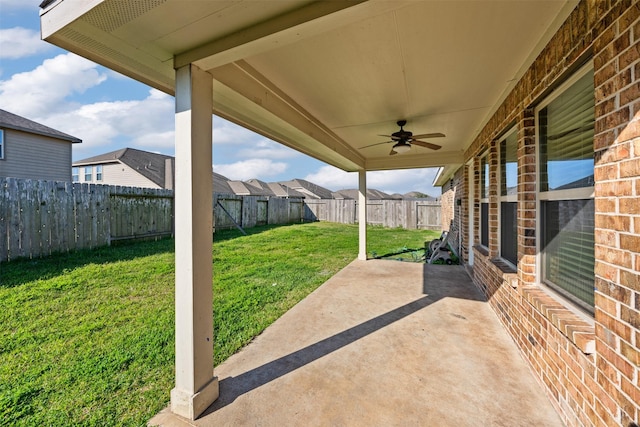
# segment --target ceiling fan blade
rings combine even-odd
[[[390,155],[394,155],[399,154],[392,148],[389,154]]]
[[[434,138],[445,137],[445,135],[441,133],[431,133],[427,134],[413,135],[414,140],[415,139],[426,138]]]
[[[414,140],[412,140],[411,144],[423,147],[432,149],[433,150],[437,150],[441,148],[441,146],[439,145],[434,144],[422,141]]]
[[[395,142],[393,141],[386,141],[382,142],[376,143],[361,147],[358,148],[361,149],[362,149],[378,145],[385,144],[392,142]]]
[[[399,136],[391,135],[378,135],[378,136],[391,138],[393,142],[394,141],[397,141],[401,139]]]

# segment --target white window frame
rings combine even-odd
[[[517,124],[508,130],[499,140],[497,149],[499,154],[497,181],[498,185],[498,219],[499,223],[498,230],[498,251],[499,255],[504,261],[513,266],[517,266],[513,262],[502,257],[502,230],[503,226],[502,215],[502,203],[504,202],[508,203],[513,202],[517,203],[518,192],[512,195],[501,195],[502,183],[502,148],[501,150],[502,143],[514,134],[517,134]],[[518,186],[517,172],[516,175],[516,189]],[[516,219],[516,230],[517,228],[517,217]],[[516,151],[517,149],[517,139],[516,141]],[[517,255],[517,247],[516,249],[516,257]],[[517,157],[516,159],[516,165],[517,163]]]
[[[102,182],[103,180],[103,165],[96,165],[95,170],[96,168],[96,181],[98,182]]]
[[[84,169],[84,175],[83,173],[84,182],[91,182],[93,179],[93,166],[85,166]],[[87,179],[87,176],[89,176],[89,179]]]
[[[80,168],[78,167],[72,167],[72,182],[80,182]]]
[[[541,191],[540,160],[540,130],[539,115],[540,111],[546,107],[583,77],[594,69],[592,60],[571,76],[538,104],[534,110],[536,143],[536,213],[538,217],[536,221],[536,280],[546,292],[554,295],[564,302],[566,306],[573,308],[574,312],[584,318],[584,313],[588,313],[593,316],[594,307],[587,307],[587,303],[581,303],[577,302],[565,295],[557,289],[546,284],[543,277],[543,263],[542,242],[543,238],[542,219],[542,206],[544,201],[565,200],[574,200],[595,199],[595,186],[561,190]]]
[[[0,160],[4,160],[5,156],[5,152],[4,154],[5,148],[5,141],[4,136],[5,134],[4,129],[0,129]]]

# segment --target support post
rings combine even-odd
[[[217,378],[213,374],[213,318],[212,263],[212,190],[212,76],[193,65],[187,65],[176,70],[175,150],[176,154],[175,179],[175,343],[175,387],[171,392],[171,411],[190,420],[195,419],[217,399],[219,391]]]
[[[358,200],[359,230],[359,247],[358,260],[367,260],[367,236],[366,232],[367,220],[367,195],[366,174],[366,170],[361,170],[358,172],[359,176],[359,196]]]

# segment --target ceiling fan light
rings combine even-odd
[[[402,154],[407,152],[410,150],[411,146],[408,144],[404,142],[399,142],[393,146],[392,150],[398,154]]]

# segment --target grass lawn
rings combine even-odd
[[[57,255],[43,259],[18,261],[0,264],[0,416],[3,425],[58,426],[79,425],[145,425],[148,419],[167,405],[173,382],[174,356],[174,265],[173,240],[167,239]],[[217,231],[213,250],[214,285],[215,365],[220,363],[247,343],[287,310],[355,258],[358,250],[357,226],[326,223],[312,223],[288,226],[252,228],[245,237],[235,231]],[[386,229],[374,227],[367,232],[369,253],[386,254],[407,248],[419,248],[440,233],[421,230]]]

